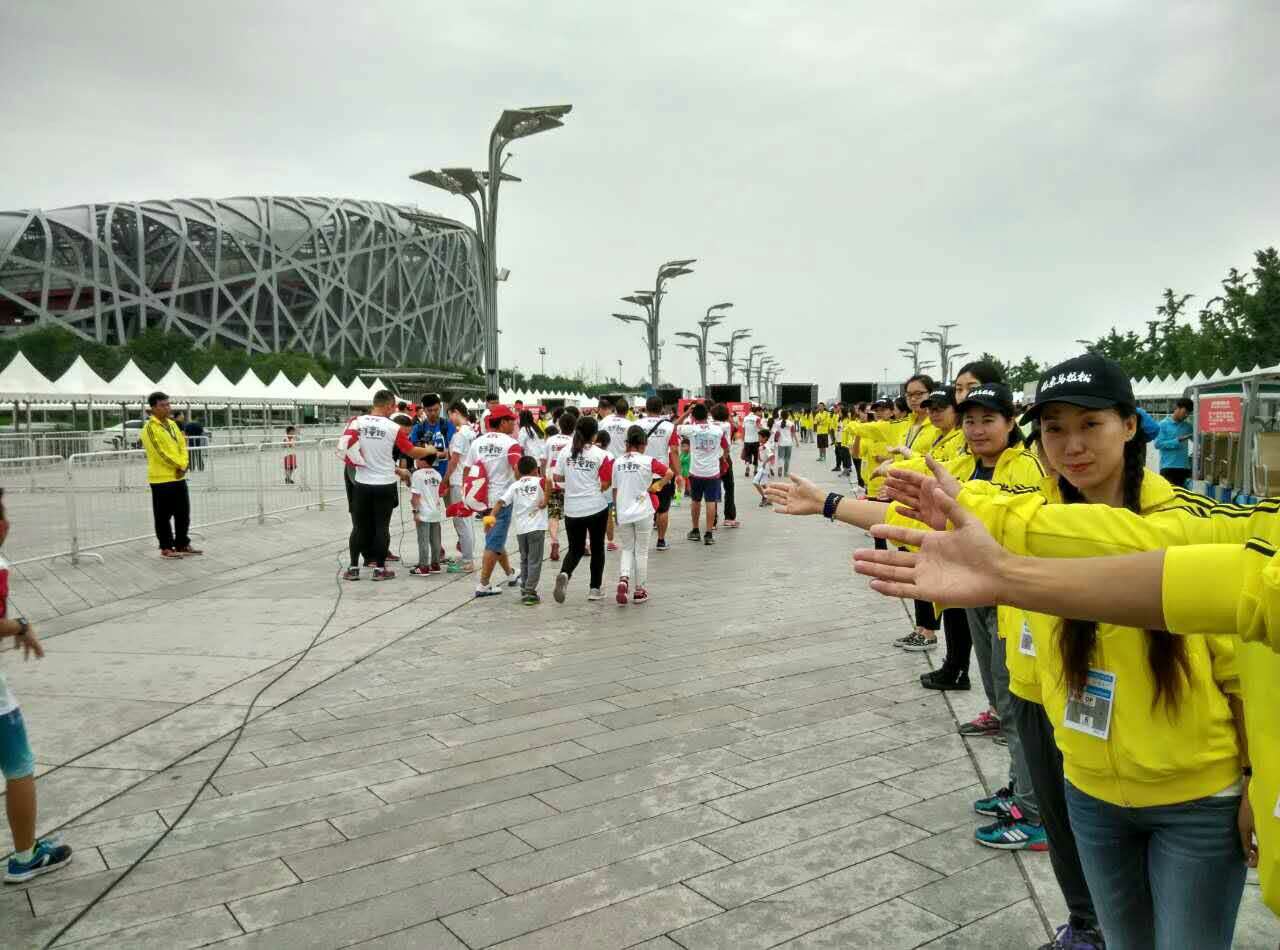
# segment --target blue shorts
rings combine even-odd
[[[23,718],[19,709],[15,709],[0,716],[0,771],[7,780],[19,779],[33,775],[35,762],[28,740]]]
[[[720,478],[690,477],[690,497],[693,502],[699,502],[718,503],[722,496],[722,484]]]
[[[512,515],[512,507],[504,505],[497,514],[495,523],[488,531],[485,537],[484,550],[497,554],[505,553]]]

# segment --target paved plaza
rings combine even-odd
[[[889,642],[911,629],[904,604],[875,595],[849,568],[850,551],[870,541],[858,530],[764,512],[739,474],[741,530],[721,532],[713,549],[685,542],[689,507],[673,509],[672,552],[650,556],[652,602],[640,608],[587,602],[584,564],[563,607],[550,602],[552,569],[543,570],[544,606],[522,608],[513,593],[476,602],[468,576],[400,577],[390,584],[349,583],[317,645],[260,699],[250,727],[209,784],[203,785],[254,695],[307,647],[333,610],[348,518],[343,508],[289,513],[282,522],[210,529],[205,558],[162,563],[149,543],[106,549],[104,564],[36,563],[14,572],[15,606],[39,621],[49,655],[38,665],[0,657],[24,709],[40,768],[41,831],[60,826],[76,857],[69,869],[0,892],[0,929],[5,947],[40,947],[150,846],[197,794],[200,798],[162,844],[62,939],[61,946],[146,948],[570,948],[692,950],[767,948],[1037,948],[1066,917],[1045,854],[1007,854],[974,844],[972,801],[1004,783],[1005,751],[990,740],[961,740],[955,724],[980,710],[981,692],[942,695],[921,689],[917,676],[941,657],[898,652]],[[1250,879],[1235,946],[1275,948],[1280,932]],[[835,485],[809,446],[800,446],[798,471]],[[417,558],[411,524],[402,541],[407,565]],[[610,556],[605,589],[616,579],[617,554]]]

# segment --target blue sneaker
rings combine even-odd
[[[1106,945],[1101,932],[1095,928],[1084,926],[1078,927],[1071,923],[1058,927],[1053,941],[1042,945],[1038,950],[1106,950]]]
[[[21,883],[45,873],[59,869],[71,861],[72,849],[68,846],[56,843],[50,840],[39,840],[35,846],[32,860],[25,862],[20,861],[14,856],[9,857],[5,883]]]
[[[978,828],[975,832],[975,840],[981,845],[995,849],[1012,851],[1017,850],[1048,851],[1047,837],[1041,824],[1033,823],[1025,818],[1016,806],[1012,806],[1009,814],[1000,818],[993,824]]]
[[[974,809],[977,814],[988,817],[999,818],[1008,814],[1009,809],[1012,804],[1013,792],[1010,787],[1003,787],[990,797],[978,800],[974,804]]]

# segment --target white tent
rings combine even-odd
[[[329,380],[323,388],[326,401],[338,404],[346,404],[351,398],[347,387],[343,385],[338,377],[334,374]]]
[[[202,401],[224,404],[236,399],[236,388],[219,368],[215,366],[211,370],[199,384],[199,396]]]
[[[47,401],[54,396],[54,386],[30,362],[20,350],[0,374],[0,401]]]
[[[273,404],[293,403],[298,400],[298,389],[281,370],[276,375],[266,387],[267,395]]]
[[[349,401],[358,405],[367,405],[370,403],[374,390],[364,385],[358,375],[346,386],[346,394]]]
[[[161,378],[156,381],[155,388],[171,397],[172,402],[187,403],[197,400],[201,395],[199,385],[192,380],[179,365],[175,362]]]
[[[82,356],[77,356],[73,363],[53,384],[53,390],[71,402],[87,401],[92,397],[103,397],[110,389],[109,384],[98,375],[87,363]]]
[[[268,401],[271,397],[266,386],[252,369],[248,369],[242,378],[234,384],[234,397],[239,401],[249,403],[262,403]]]
[[[309,372],[297,386],[295,398],[309,402],[328,402],[328,397],[323,388]]]
[[[131,358],[109,383],[109,391],[113,400],[124,402],[131,402],[143,400],[156,389],[155,383],[139,369]]]

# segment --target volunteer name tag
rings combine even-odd
[[[1108,671],[1090,668],[1083,691],[1073,691],[1069,694],[1064,715],[1064,726],[1104,740],[1108,739],[1113,707],[1116,682],[1116,675]]]
[[[1019,642],[1019,651],[1026,656],[1035,657],[1036,653],[1032,631],[1028,620],[1024,619],[1022,625]]]
[[[1274,813],[1274,817],[1280,819],[1280,797],[1278,797]]]

